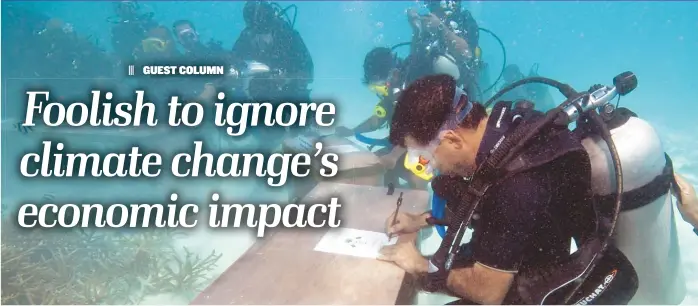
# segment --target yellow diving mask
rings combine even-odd
[[[432,179],[435,174],[435,170],[432,166],[432,160],[433,160],[427,152],[418,152],[413,150],[409,150],[405,156],[404,163],[404,167],[411,172],[416,176],[424,180],[428,181]]]
[[[153,37],[149,37],[141,41],[141,44],[144,52],[148,53],[152,53],[163,52],[167,50],[167,42],[161,39]]]
[[[385,97],[389,95],[389,91],[388,86],[387,84],[369,84],[368,86],[369,90],[382,97]]]
[[[446,121],[441,127],[437,133],[436,137],[425,146],[420,148],[408,148],[404,161],[404,167],[418,177],[425,180],[430,180],[436,175],[437,169],[437,165],[434,153],[440,144],[440,138],[443,131],[454,129],[463,121],[474,105],[469,100],[466,93],[459,88],[456,88],[453,100],[453,109],[452,113]]]

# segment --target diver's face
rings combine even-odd
[[[126,19],[127,18],[131,18],[135,16],[136,14],[136,4],[131,1],[123,1],[118,4],[116,11],[116,14],[121,17]]]
[[[184,24],[176,27],[176,33],[178,41],[186,48],[190,48],[194,46],[199,43],[199,39],[198,34],[191,26],[192,25]]]
[[[388,69],[382,70],[384,69],[369,71],[371,70],[365,70],[364,74],[371,75],[365,81],[368,88],[371,91],[382,96],[387,96],[392,81],[398,78],[400,73],[395,64],[393,60],[389,62],[386,62],[381,66]]]
[[[432,168],[438,171],[439,174],[452,175],[469,176],[473,174],[476,167],[475,162],[476,152],[469,143],[472,140],[462,136],[456,130],[446,130],[440,132],[437,139],[425,146],[417,144],[410,135],[404,140],[408,150],[408,155],[418,156],[421,161],[428,164]]]

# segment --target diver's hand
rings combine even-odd
[[[414,9],[410,8],[406,10],[407,20],[411,27],[413,31],[413,34],[419,35],[421,31],[421,27],[420,24],[421,22],[420,17]]]
[[[204,85],[204,89],[198,97],[199,102],[200,101],[207,101],[212,99],[216,96],[217,92],[216,87],[211,83],[207,83]]]
[[[680,190],[680,194],[675,195],[680,198],[680,204],[677,206],[684,220],[689,223],[694,227],[698,228],[698,198],[695,190],[693,186],[682,177],[675,173],[675,178],[677,183]]]
[[[427,273],[428,264],[428,260],[422,256],[415,246],[414,242],[410,241],[387,246],[383,247],[380,251],[380,255],[376,259],[392,262],[407,272],[411,274]]]
[[[443,28],[443,22],[437,16],[432,13],[429,14],[425,16],[421,16],[421,22],[424,29],[425,30],[430,33],[435,34],[442,30]]]
[[[337,126],[339,127],[335,127],[335,131],[334,134],[339,137],[350,137],[354,135],[355,134],[353,130],[348,128],[344,126]]]
[[[391,235],[398,235],[415,233],[428,225],[426,220],[428,216],[421,214],[418,215],[404,212],[399,212],[395,219],[395,213],[393,213],[387,218],[385,226],[386,230],[386,234]]]

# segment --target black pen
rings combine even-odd
[[[395,225],[397,221],[397,215],[402,204],[402,202],[403,192],[401,192],[398,199],[396,204],[396,208],[394,213],[394,217],[392,222],[391,227]],[[389,233],[388,238],[389,236],[389,240],[392,239],[392,233]]]

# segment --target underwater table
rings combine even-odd
[[[268,231],[264,238],[260,238],[255,244],[191,302],[192,305],[211,304],[394,304],[411,304],[417,290],[410,276],[395,265],[375,259],[378,240],[388,240],[384,233],[384,223],[388,216],[395,211],[397,199],[402,191],[403,201],[399,211],[421,213],[427,209],[428,192],[420,190],[395,189],[389,196],[389,188],[325,182],[321,182],[300,203],[308,204],[329,203],[328,198],[337,196],[341,205],[339,212],[341,223],[339,228],[296,228],[292,229],[278,228]],[[398,243],[414,243],[415,235],[400,236]],[[363,253],[355,250],[366,246]]]

